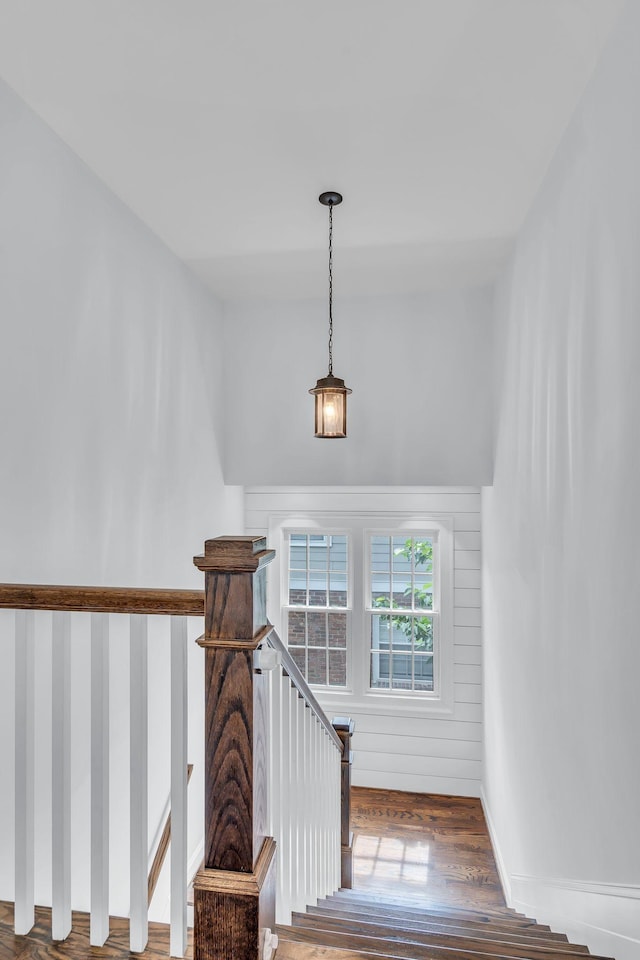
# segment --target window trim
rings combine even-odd
[[[388,697],[398,696],[404,699],[413,698],[421,701],[425,699],[433,701],[441,699],[442,685],[442,670],[441,609],[442,605],[441,592],[441,551],[440,546],[441,530],[433,527],[428,530],[412,527],[401,531],[402,535],[428,534],[428,539],[432,540],[436,548],[436,558],[433,565],[433,605],[431,609],[403,611],[416,618],[421,615],[431,617],[433,622],[433,674],[434,690],[419,693],[414,690],[404,691],[398,688],[392,693],[382,688],[372,688],[370,680],[372,621],[374,615],[384,615],[386,607],[375,611],[370,603],[372,570],[371,561],[371,539],[374,535],[394,538],[398,536],[398,528],[381,528],[377,527],[365,527],[362,533],[364,588],[362,615],[365,640],[364,644],[367,652],[366,669],[366,681],[365,694],[378,694]],[[389,608],[388,615],[403,615],[402,608]]]
[[[267,568],[268,588],[268,607],[272,621],[284,639],[282,613],[285,606],[287,583],[281,572],[281,557],[286,568],[286,536],[293,532],[305,533],[326,532],[349,535],[358,530],[358,537],[349,545],[349,591],[350,639],[347,650],[347,688],[330,689],[323,686],[314,686],[314,693],[325,710],[338,714],[346,709],[361,714],[386,714],[419,718],[426,714],[452,715],[454,703],[454,517],[448,514],[399,511],[336,511],[311,510],[302,512],[276,511],[269,514],[268,543],[276,549],[276,561]],[[361,575],[355,576],[354,561],[356,550],[360,550],[367,530],[393,531],[393,536],[404,533],[437,532],[440,557],[440,657],[439,672],[440,690],[438,694],[397,691],[391,692],[368,689],[369,649],[370,639],[365,635],[364,643],[354,644],[353,638],[358,628],[357,617],[365,614],[364,600],[367,587],[368,555],[363,558]]]
[[[331,692],[352,693],[353,659],[353,645],[351,641],[352,628],[354,565],[353,540],[349,528],[343,529],[324,527],[324,535],[347,536],[347,602],[345,607],[337,607],[308,605],[292,605],[289,601],[289,584],[288,580],[289,568],[288,539],[293,535],[315,536],[309,527],[303,528],[296,526],[283,525],[280,534],[280,550],[275,555],[283,558],[282,564],[277,563],[278,573],[282,569],[286,571],[287,577],[281,577],[280,597],[277,609],[279,620],[276,626],[284,642],[288,643],[286,637],[289,612],[333,612],[346,614],[346,683],[344,687],[337,686],[333,688],[324,685],[308,684],[315,693]],[[308,651],[308,646],[304,648]]]

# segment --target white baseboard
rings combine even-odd
[[[508,873],[484,790],[480,789],[481,800],[499,874],[508,906],[542,923],[548,924],[554,931],[564,933],[575,943],[586,944],[592,953],[623,960],[640,960],[640,885],[620,884],[576,880],[565,878],[539,877]]]
[[[495,860],[505,899],[508,905],[511,906],[511,885],[509,876],[505,865],[494,824],[483,787],[481,785],[480,792],[480,798],[483,811],[487,825],[492,846]]]
[[[578,881],[560,878],[540,878],[513,874],[511,878],[512,907],[565,934],[574,942],[586,944],[593,953],[616,958],[616,960],[640,960],[640,886]]]

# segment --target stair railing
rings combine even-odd
[[[205,634],[197,641],[205,650],[205,861],[194,882],[194,960],[268,960],[275,944],[272,932],[277,922],[288,923],[292,912],[352,882],[348,816],[349,741],[353,726],[349,720],[339,722],[340,736],[329,721],[266,615],[266,567],[275,555],[261,537],[222,537],[206,541],[204,554],[193,559],[205,576]],[[341,806],[341,787],[348,787]]]
[[[170,616],[170,691],[171,895],[170,954],[183,957],[187,944],[187,617],[203,617],[204,597],[203,591],[0,584],[0,607],[15,610],[15,850],[14,927],[17,934],[27,935],[35,923],[34,883],[36,850],[34,846],[35,662],[44,652],[43,644],[50,643],[51,659],[52,940],[65,940],[71,931],[71,719],[70,714],[72,617],[77,613],[90,613],[90,664],[87,681],[90,692],[90,944],[101,947],[109,937],[109,901],[110,627],[113,615],[129,615],[130,725],[130,951],[143,952],[148,940],[148,710],[148,616]],[[52,611],[49,628],[37,611]],[[85,629],[86,617],[74,626],[74,633]],[[50,629],[49,639],[41,628]]]

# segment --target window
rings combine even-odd
[[[292,532],[288,538],[288,595],[285,609],[288,646],[295,662],[309,683],[328,687],[346,687],[347,678],[348,584],[348,537],[343,534],[318,535]]]
[[[398,708],[418,699],[433,710],[447,712],[453,704],[453,527],[451,518],[384,518],[373,515],[334,517],[312,515],[307,518],[272,518],[270,537],[280,536],[280,565],[275,572],[281,583],[269,587],[279,595],[281,614],[280,630],[298,667],[329,709],[337,709],[346,696],[351,706],[394,701]]]
[[[424,692],[434,692],[434,659],[437,647],[434,640],[434,538],[423,535],[403,536],[373,535],[368,537],[369,563],[369,579],[367,593],[367,611],[370,628],[370,689]]]

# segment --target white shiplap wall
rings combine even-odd
[[[480,551],[481,547],[480,492],[478,488],[289,487],[248,487],[245,492],[245,530],[248,535],[267,535],[271,515],[289,512],[296,514],[321,511],[332,514],[351,514],[375,512],[387,517],[395,512],[451,516],[454,520],[454,705],[452,713],[434,715],[418,707],[402,713],[382,713],[375,703],[369,709],[348,710],[356,722],[353,781],[355,785],[479,797],[482,768],[482,673]],[[318,698],[329,713],[337,711],[318,694]]]

